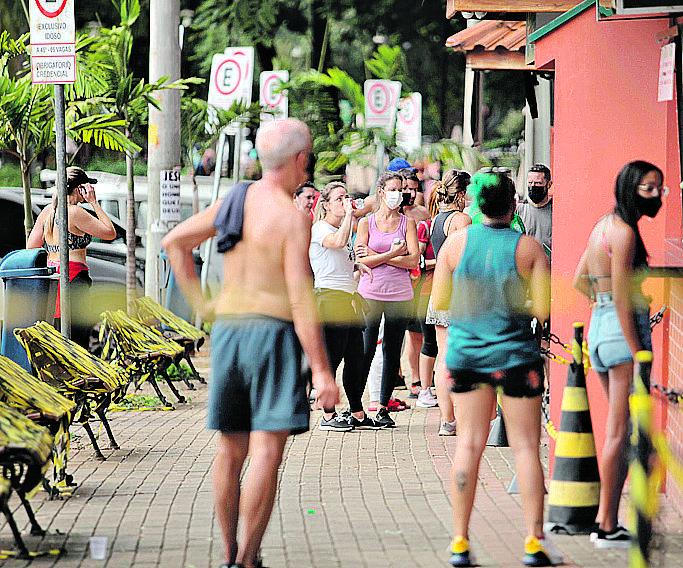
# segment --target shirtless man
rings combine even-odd
[[[215,311],[216,319],[212,332],[212,375],[209,390],[208,427],[219,431],[217,453],[213,471],[216,513],[224,542],[226,563],[220,568],[253,568],[260,565],[259,549],[272,509],[276,493],[277,474],[287,436],[309,430],[309,408],[305,382],[300,375],[302,346],[308,358],[319,405],[328,409],[339,402],[339,392],[329,365],[316,314],[308,252],[311,232],[311,221],[294,207],[292,195],[307,178],[306,168],[312,146],[309,128],[299,120],[287,119],[268,123],[261,127],[256,138],[256,146],[263,169],[263,177],[248,188],[244,208],[242,239],[224,255],[224,287],[209,310],[195,273],[192,250],[205,240],[218,234],[214,223],[221,204],[217,203],[179,225],[166,236],[162,243],[184,294],[204,317]],[[248,450],[250,455],[248,476],[241,491],[239,478]],[[238,517],[243,529],[238,547],[237,536]]]

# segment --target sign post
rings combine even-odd
[[[58,197],[58,209],[55,213],[59,221],[60,273],[60,291],[61,333],[68,339],[71,335],[71,314],[69,284],[68,207],[66,171],[66,145],[64,84],[74,83],[76,79],[75,33],[74,0],[30,0],[30,30],[32,82],[36,84],[54,84],[54,96],[56,143],[56,185]]]
[[[365,108],[365,126],[369,128],[382,128],[388,135],[393,132],[401,89],[401,83],[397,81],[377,80],[366,80],[364,84]],[[384,168],[384,159],[385,149],[380,137],[376,134],[375,139],[376,148],[377,174],[380,175]]]
[[[420,149],[422,140],[422,95],[418,92],[414,92],[399,101],[398,108],[396,131],[396,139],[397,145],[407,153]]]
[[[261,122],[265,122],[289,117],[288,116],[288,95],[286,91],[280,90],[281,84],[289,82],[289,72],[285,70],[278,71],[265,71],[260,74],[260,105],[273,112],[274,114],[262,113],[260,117]]]
[[[254,47],[243,47],[227,48],[223,54],[214,54],[212,61],[208,99],[208,103],[216,108],[229,109],[235,101],[248,105],[252,102],[252,94],[254,59]],[[227,136],[228,132],[234,133],[234,146],[233,177],[236,184],[239,180],[241,135],[242,124],[238,122],[223,130],[220,135],[217,147],[213,190],[211,203],[215,203],[218,199],[220,191],[220,183]],[[206,291],[214,245],[213,239],[209,239],[206,243],[204,251],[204,262],[202,266],[201,277],[202,289]]]

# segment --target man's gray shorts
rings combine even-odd
[[[308,431],[310,411],[306,389],[306,382],[301,373],[301,347],[292,322],[261,315],[243,315],[245,316],[218,319],[214,324],[211,335],[211,373],[209,392],[207,425],[209,429],[225,432],[276,431],[289,431],[293,434]]]

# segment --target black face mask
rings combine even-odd
[[[548,193],[547,186],[528,186],[528,196],[530,200],[534,203],[538,204],[544,200]]]
[[[640,195],[636,195],[636,206],[638,210],[642,215],[653,218],[656,216],[662,205],[661,197],[645,198]]]

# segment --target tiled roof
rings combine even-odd
[[[482,21],[449,37],[446,42],[446,46],[462,52],[503,50],[508,51],[524,51],[526,43],[526,23],[521,21],[482,20]]]

